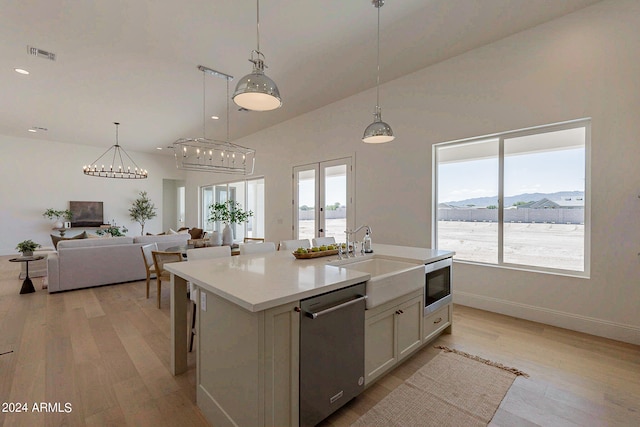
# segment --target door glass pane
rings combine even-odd
[[[231,198],[234,202],[238,202],[243,210],[247,210],[246,206],[245,197],[245,185],[244,180],[240,182],[229,183],[229,189]],[[244,240],[245,234],[245,223],[240,223],[236,224],[231,224],[232,229],[235,242],[240,242]]]
[[[210,213],[209,207],[214,201],[214,194],[213,187],[209,186],[202,188],[202,217],[203,229],[208,232],[213,231],[213,224],[207,221],[209,217]]]
[[[498,232],[499,144],[498,138],[470,143],[436,147],[437,205],[437,249],[456,251],[455,259],[492,263],[498,263]]]
[[[215,191],[215,203],[225,203],[228,199],[228,189],[227,185],[217,185],[214,187]],[[221,232],[224,226],[220,221],[212,223],[214,230]]]
[[[582,127],[513,138],[504,140],[504,253],[503,262],[543,267],[584,271],[585,146],[586,130]]]
[[[247,237],[259,237],[264,238],[264,226],[265,220],[264,215],[265,211],[264,202],[264,179],[248,180],[247,183],[247,205],[246,209],[253,211],[253,217],[250,218],[247,224]]]
[[[316,169],[297,171],[297,204],[298,222],[297,227],[298,235],[297,239],[311,239],[315,237],[315,229],[316,225],[315,218],[316,188]]]
[[[336,242],[344,242],[346,237],[344,232],[347,228],[346,220],[347,216],[347,165],[341,164],[342,165],[329,166],[324,168],[324,205],[325,203],[324,217],[325,223],[323,228],[324,232],[324,236],[335,238]]]
[[[178,228],[185,227],[185,186],[181,186],[177,188],[177,200],[178,198],[177,215],[178,220],[177,224]]]

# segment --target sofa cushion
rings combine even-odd
[[[157,243],[158,247],[158,250],[163,251],[170,247],[175,246],[186,245],[190,236],[188,233],[186,234],[165,235],[147,236],[136,236],[134,239],[134,243],[144,244],[153,243]]]
[[[86,231],[83,232],[78,234],[72,237],[65,237],[61,236],[51,235],[52,242],[54,246],[55,249],[57,249],[58,244],[60,241],[71,240],[82,239],[86,239],[87,235]]]
[[[97,247],[104,246],[123,245],[132,244],[134,239],[131,237],[122,236],[124,237],[101,238],[97,239],[67,240],[59,242],[58,249],[60,251],[69,248]]]

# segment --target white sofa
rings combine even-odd
[[[155,242],[161,251],[173,246],[186,245],[190,234],[174,234],[172,235],[144,236],[131,237],[95,238],[59,241],[56,253],[49,254],[47,262],[48,272],[48,289],[49,293],[140,280],[146,279],[146,273],[140,248],[142,245]]]

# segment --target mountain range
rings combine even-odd
[[[562,192],[546,193],[526,193],[513,196],[505,196],[505,207],[511,206],[518,202],[526,202],[537,201],[546,198],[553,201],[560,200],[564,198],[584,197],[584,191],[560,191]],[[462,207],[467,206],[484,207],[498,204],[498,196],[492,196],[490,197],[481,197],[449,202],[445,202],[445,204],[453,206]]]

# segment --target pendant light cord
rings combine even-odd
[[[227,109],[226,116],[227,114],[226,120],[227,118],[226,129],[226,142],[230,142],[229,129],[229,118],[230,114],[229,103],[230,96],[229,95],[229,84],[230,80],[228,77],[226,80],[227,84],[226,85],[227,94],[226,92],[226,105]]]
[[[257,9],[256,7],[257,13],[257,52],[260,53],[260,29],[259,31],[260,23],[259,4],[259,0],[257,0]]]
[[[203,70],[203,123],[203,128],[202,135],[203,133],[203,138],[206,139],[206,83],[205,78],[206,80],[206,74]]]
[[[379,2],[377,6],[378,15],[377,44],[377,93],[376,108],[376,112],[378,111],[379,107],[379,92],[380,70],[380,9],[381,5]]]

